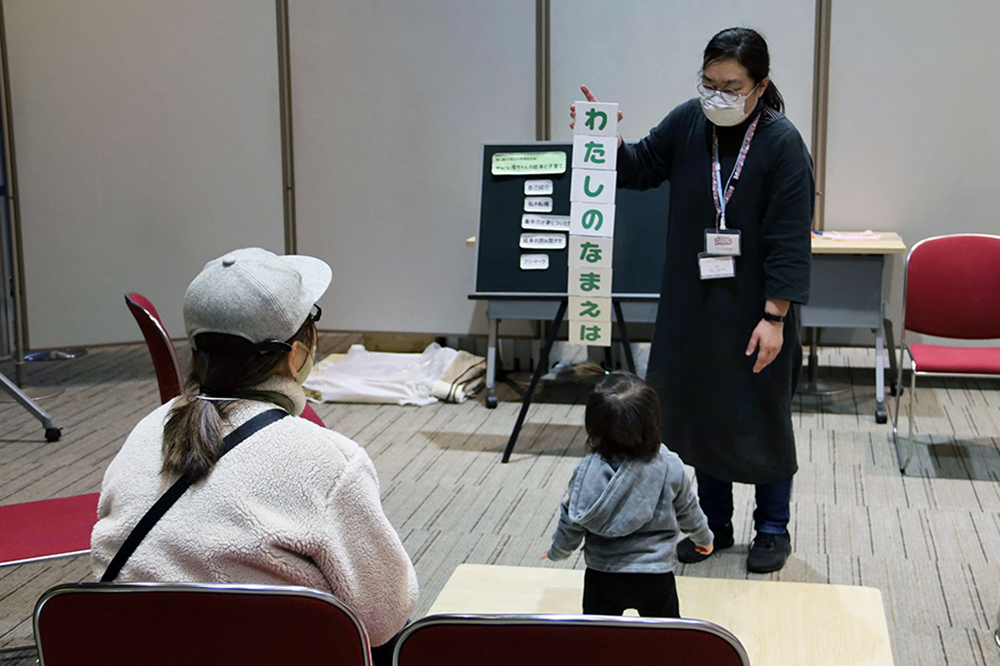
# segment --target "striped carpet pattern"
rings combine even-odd
[[[851,383],[849,390],[832,397],[796,397],[794,421],[800,463],[792,498],[793,555],[783,570],[763,577],[745,572],[745,559],[752,532],[752,487],[736,486],[736,546],[696,565],[681,565],[679,575],[780,580],[871,586],[881,590],[896,664],[1000,665],[1000,652],[993,638],[1000,598],[1000,382],[984,380],[941,380],[921,382],[915,411],[919,445],[906,477],[899,474],[889,426],[874,423],[874,353],[864,348],[821,348],[820,363],[824,378]],[[425,614],[454,568],[461,562],[583,568],[579,553],[564,563],[542,563],[570,474],[585,452],[583,414],[586,386],[544,386],[531,410],[510,464],[499,464],[528,376],[517,375],[497,388],[502,400],[495,410],[487,410],[481,400],[421,407],[329,404],[315,406],[328,426],[354,439],[368,451],[379,471],[384,508],[414,561],[422,589],[415,617]],[[160,402],[146,347],[134,344],[91,349],[87,356],[76,360],[29,364],[29,385],[61,387],[62,393],[40,402],[64,433],[59,443],[45,443],[41,426],[16,403],[0,402],[0,505],[98,491],[104,470],[135,423]],[[50,585],[91,579],[87,560],[81,557],[0,569],[0,649],[32,643],[30,616],[35,601]],[[320,353],[344,351],[361,336],[323,334]],[[26,652],[0,652],[0,664],[21,664]],[[13,377],[13,363],[0,361],[0,372]]]

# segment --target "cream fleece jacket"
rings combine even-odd
[[[383,512],[375,467],[365,451],[350,439],[300,418],[285,418],[257,432],[223,457],[206,477],[188,489],[152,529],[122,569],[118,581],[245,583],[305,586],[333,593],[359,613],[374,646],[384,643],[403,627],[418,600],[416,573],[400,539]],[[135,524],[177,477],[160,475],[163,428],[173,401],[152,412],[137,425],[105,472],[98,509],[98,521],[92,533],[92,567],[98,579]],[[258,388],[278,391],[292,398],[298,413],[306,402],[300,386],[290,379],[273,378]],[[274,404],[243,400],[234,411],[225,434]]]

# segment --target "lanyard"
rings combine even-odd
[[[717,133],[713,125],[713,142],[712,161],[713,181],[712,188],[715,207],[717,214],[716,225],[718,229],[726,230],[725,208],[731,198],[745,161],[760,115],[758,115],[748,128],[733,171],[724,187],[722,182]]]

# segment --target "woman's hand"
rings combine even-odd
[[[745,354],[750,357],[756,349],[758,353],[756,362],[753,368],[753,373],[758,373],[773,361],[781,350],[783,342],[783,323],[769,321],[762,319],[755,328]]]
[[[597,98],[592,93],[586,85],[582,85],[581,90],[589,102],[598,103]],[[575,104],[570,106],[571,123],[570,126],[571,129],[575,127],[576,111]],[[618,112],[618,121],[620,122],[623,118],[623,114],[620,109]],[[622,139],[619,133],[618,138],[618,146],[620,147],[622,143]]]

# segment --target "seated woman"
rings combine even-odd
[[[413,566],[398,536],[383,513],[375,467],[365,451],[348,438],[300,418],[281,418],[254,433],[223,455],[223,438],[261,413],[277,408],[297,416],[306,405],[302,384],[312,366],[320,310],[315,304],[331,282],[331,268],[319,259],[303,256],[279,256],[258,248],[240,249],[208,263],[187,289],[184,300],[184,319],[194,358],[189,391],[152,412],[136,426],[105,473],[92,541],[92,561],[95,574],[101,577],[134,527],[166,490],[180,478],[197,479],[159,519],[122,566],[116,580],[300,585],[330,592],[358,611],[374,646],[388,642],[405,624],[417,600],[418,587]]]

